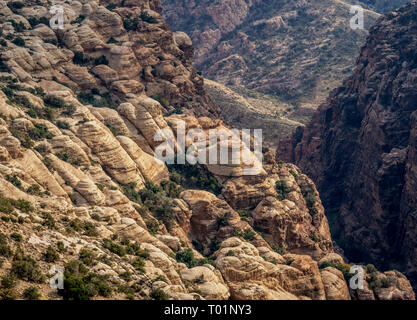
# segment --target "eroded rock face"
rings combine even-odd
[[[231,130],[216,116],[217,110],[202,88],[202,80],[191,66],[192,43],[184,34],[173,35],[160,16],[159,1],[83,1],[63,1],[66,19],[72,23],[55,32],[42,22],[48,15],[46,5],[35,6],[29,1],[21,8],[0,4],[0,28],[7,47],[0,44],[0,194],[0,242],[3,255],[0,276],[10,273],[14,252],[36,260],[36,270],[28,277],[20,277],[15,291],[0,290],[0,298],[14,298],[35,280],[43,298],[80,298],[74,289],[56,294],[42,278],[31,279],[47,273],[52,262],[66,268],[66,276],[75,278],[90,288],[86,298],[145,299],[345,299],[345,285],[335,270],[336,278],[319,271],[319,259],[333,262],[343,258],[333,253],[327,222],[314,184],[293,165],[276,163],[271,154],[265,154],[263,159],[256,159],[248,145],[235,137],[239,147],[232,152],[239,157],[248,156],[254,163],[236,164],[230,163],[198,168],[188,182],[184,180],[185,172],[178,172],[154,157],[155,150],[170,138],[178,151],[178,138],[175,133],[180,121],[184,121],[186,130],[199,129],[204,132],[214,129]],[[396,286],[389,286],[377,293],[379,298],[411,299],[407,280],[403,276]],[[204,148],[219,148],[221,142],[204,139],[198,141]],[[245,169],[260,168],[256,174],[245,175]],[[189,136],[185,142],[187,148],[197,141]],[[161,140],[153,139],[162,129],[165,133]],[[21,39],[12,41],[10,34],[18,34]],[[6,20],[5,16],[14,18],[15,24]],[[198,188],[190,188],[191,179]]]
[[[277,157],[285,161],[293,161],[313,179],[319,190],[331,224],[333,236],[344,250],[347,257],[356,261],[375,262],[377,266],[387,269],[395,265],[407,274],[415,285],[417,260],[415,252],[416,235],[415,231],[416,193],[417,188],[416,165],[416,66],[413,50],[417,42],[417,33],[415,32],[417,5],[413,2],[400,10],[386,15],[372,28],[366,46],[362,49],[354,74],[343,83],[319,109],[309,126],[291,142],[278,150]]]
[[[194,62],[207,78],[225,85],[269,93],[280,96],[297,108],[290,114],[280,114],[281,118],[304,122],[311,117],[313,109],[327,97],[328,93],[341,82],[340,72],[348,72],[354,65],[354,60],[365,40],[368,31],[379,15],[370,10],[364,12],[365,30],[356,30],[352,33],[349,27],[351,4],[346,1],[342,2],[332,0],[318,1],[291,0],[275,2],[267,2],[260,0],[228,0],[218,1],[188,0],[162,0],[163,15],[175,31],[186,32],[191,38],[196,48]],[[259,120],[267,117],[260,112],[256,115],[252,115],[246,110],[240,112],[255,118],[261,127],[272,131],[282,138],[286,137],[272,125],[264,124]],[[231,114],[229,120],[236,119],[236,114]],[[322,43],[313,48],[310,43]],[[292,126],[290,120],[286,126]]]
[[[292,259],[290,266],[278,262],[272,263],[268,261],[259,255],[259,251],[254,246],[244,242],[237,238],[230,238],[222,243],[220,249],[216,254],[216,266],[221,272],[231,291],[231,297],[235,299],[251,299],[258,300],[267,299],[282,300],[302,298],[325,299],[325,293],[323,284],[321,280],[317,263],[307,256],[295,255],[288,255],[287,259]]]

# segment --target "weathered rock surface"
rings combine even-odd
[[[362,48],[355,72],[329,98],[320,108],[307,128],[278,150],[277,157],[285,161],[293,161],[313,179],[319,190],[330,222],[335,240],[344,250],[347,257],[355,261],[372,262],[384,270],[395,267],[406,273],[415,286],[417,259],[415,249],[417,236],[415,231],[417,206],[415,194],[417,189],[416,163],[416,61],[413,49],[417,44],[416,22],[417,4],[413,2],[399,10],[386,15],[371,29],[367,44]]]
[[[178,171],[153,157],[156,149],[172,138],[172,148],[179,150],[179,138],[176,133],[182,119],[188,133],[194,128],[206,133],[211,129],[230,131],[217,116],[217,108],[203,90],[202,79],[191,66],[192,46],[185,34],[173,34],[160,16],[161,9],[158,1],[83,1],[62,1],[67,22],[63,30],[53,30],[42,22],[49,18],[46,4],[34,6],[31,1],[25,1],[24,7],[9,1],[7,5],[0,4],[0,27],[2,31],[0,46],[0,230],[1,278],[12,274],[17,277],[16,288],[0,287],[0,299],[22,298],[28,286],[37,286],[42,299],[279,299],[347,299],[346,286],[335,270],[327,278],[325,271],[320,272],[320,260],[337,261],[319,197],[313,183],[294,166],[275,162],[270,152],[257,160],[249,147],[254,141],[246,143],[235,137],[238,148],[233,150],[225,143],[227,153],[254,160],[244,164],[225,163],[213,166],[186,166]],[[396,285],[392,283],[375,293],[379,299],[413,299],[408,281],[403,275]],[[51,290],[44,276],[52,264],[65,268],[66,284],[63,291]],[[185,147],[220,148],[223,141],[199,140],[190,135],[185,140]],[[161,141],[153,139],[162,131],[166,132]],[[245,169],[260,169],[245,176]],[[16,260],[25,265],[18,269]],[[24,274],[27,266],[32,272]]]

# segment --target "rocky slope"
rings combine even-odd
[[[343,77],[352,71],[354,60],[365,40],[368,30],[351,30],[350,25],[350,4],[342,1],[327,0],[323,1],[288,0],[246,1],[163,0],[163,14],[173,29],[186,32],[191,38],[196,48],[194,63],[205,77],[227,86],[245,98],[251,98],[253,94],[265,93],[276,97],[273,102],[278,113],[283,109],[287,110],[288,115],[279,114],[283,120],[308,122],[317,106],[327,97],[329,92],[340,84]],[[365,29],[369,28],[378,16],[375,12],[365,10]],[[274,135],[285,139],[287,131],[280,126],[275,129]],[[269,114],[259,107],[257,122],[261,123]],[[218,98],[217,102],[222,110],[228,108],[227,103]],[[242,117],[254,118],[251,111],[241,112]],[[270,99],[265,99],[265,104],[271,104]],[[266,132],[271,128],[261,126]]]
[[[416,230],[416,196],[417,187],[416,164],[416,144],[417,58],[416,54],[417,40],[417,3],[413,2],[397,11],[387,14],[372,28],[366,45],[361,51],[354,74],[333,92],[325,104],[321,105],[318,112],[304,132],[300,130],[292,141],[281,145],[276,157],[284,160],[293,161],[309,174],[318,186],[336,240],[348,257],[357,261],[374,261],[383,269],[395,267],[405,272],[416,286],[417,281]]]
[[[157,0],[129,1],[58,1],[65,9],[66,22],[63,30],[52,31],[47,24],[49,18],[47,1],[4,1],[0,5],[0,186],[0,298],[5,299],[106,299],[359,299],[415,299],[409,283],[402,274],[393,272],[381,273],[371,266],[366,267],[367,278],[365,290],[349,291],[347,284],[350,265],[334,252],[328,224],[318,193],[312,181],[293,165],[275,162],[272,153],[265,153],[260,173],[243,176],[244,170],[260,165],[246,145],[236,138],[240,156],[244,154],[255,161],[244,166],[228,163],[221,165],[166,165],[154,157],[154,150],[175,135],[183,120],[187,132],[194,128],[206,133],[210,129],[230,130],[216,117],[218,110],[203,89],[203,82],[191,65],[192,47],[190,39],[183,33],[172,33],[160,15],[160,6]],[[50,288],[46,279],[48,271],[53,265],[65,268],[64,289],[57,291]],[[189,139],[185,142],[201,149],[220,148],[219,141]],[[155,134],[162,133],[162,141],[155,139]]]
[[[384,13],[389,12],[395,9],[400,7],[405,4],[411,2],[410,0],[349,0],[351,1],[346,1],[353,4],[357,4],[376,11],[377,12]]]
[[[243,129],[252,128],[261,128],[263,131],[263,144],[268,147],[272,152],[276,147],[276,142],[283,137],[291,136],[297,127],[307,123],[311,116],[314,109],[303,108],[295,109],[289,104],[279,101],[275,96],[265,94],[255,91],[251,91],[243,89],[238,92],[231,89],[217,82],[205,79],[204,86],[215,103],[221,107],[221,117],[230,127]]]

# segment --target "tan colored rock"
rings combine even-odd
[[[217,270],[217,274],[207,265],[204,266],[201,266],[190,269],[186,269],[181,271],[181,278],[185,284],[194,289],[196,288],[200,293],[204,299],[213,300],[227,300],[230,296],[229,290],[225,285],[221,275]]]
[[[92,71],[95,75],[99,77],[106,85],[108,85],[118,80],[119,80],[119,76],[117,72],[108,66],[106,65],[98,65],[93,68]]]
[[[0,147],[0,162],[9,162],[11,159],[11,157],[8,151],[5,147],[1,146]]]
[[[22,155],[22,157],[15,160],[25,171],[29,175],[35,180],[37,184],[45,187],[45,189],[58,196],[67,196],[67,194],[57,182],[41,160],[38,158],[32,150],[26,150]]]
[[[139,188],[144,185],[144,180],[136,165],[113,135],[112,135],[108,129],[101,126],[96,122],[90,121],[80,126],[77,130],[77,134],[91,149],[94,154],[99,158],[109,174],[120,183],[125,184],[133,182]]]
[[[328,267],[320,271],[324,287],[326,294],[326,300],[350,300],[350,296],[347,284],[341,271],[332,267]]]
[[[155,183],[159,183],[164,180],[169,180],[169,173],[165,164],[156,158],[142,151],[139,146],[130,139],[130,138],[122,136],[118,136],[117,138],[121,145],[126,151],[132,159],[136,164],[145,179],[151,181]]]
[[[290,257],[283,257],[292,260],[291,266],[270,263],[260,257],[257,249],[252,245],[237,238],[230,238],[223,242],[220,249],[216,254],[216,266],[221,272],[231,292],[232,299],[239,298],[263,299],[266,297],[277,299],[295,299],[300,298],[325,299],[325,295],[324,288],[317,265],[310,257],[294,255]]]
[[[168,235],[158,235],[157,238],[175,252],[179,251],[181,248],[181,244],[180,240],[176,237]]]

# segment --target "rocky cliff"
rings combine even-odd
[[[239,146],[235,153],[248,156],[253,162],[243,165],[228,162],[221,165],[166,165],[154,157],[154,151],[172,137],[174,149],[180,151],[178,128],[206,133],[211,129],[230,130],[217,118],[218,110],[204,90],[202,79],[191,65],[192,43],[184,33],[172,33],[160,15],[159,1],[100,0],[56,2],[64,7],[65,23],[62,29],[52,30],[47,22],[51,16],[47,1],[9,1],[0,3],[0,277],[0,295],[2,299],[105,299],[352,299],[415,299],[408,281],[401,273],[389,272],[381,273],[371,266],[366,267],[366,288],[350,292],[347,285],[350,265],[334,252],[328,224],[315,184],[294,165],[275,162],[272,153],[264,153],[262,166],[257,175],[244,175],[246,170],[260,165],[248,146],[237,138],[232,141]],[[51,267],[64,269],[64,288],[57,291],[49,286],[47,279]],[[185,145],[203,149],[220,148],[221,141],[188,138]]]
[[[416,144],[417,58],[416,54],[417,38],[417,3],[413,2],[396,11],[387,14],[372,28],[366,45],[362,48],[355,72],[337,89],[333,91],[326,103],[321,106],[304,132],[300,129],[292,141],[281,145],[277,158],[293,161],[309,174],[318,186],[332,229],[333,236],[349,258],[364,262],[373,260],[383,269],[394,267],[406,272],[415,284],[417,280],[416,231],[416,205],[415,196],[417,189],[416,162]]]
[[[205,77],[227,86],[245,98],[262,98],[264,105],[272,105],[275,114],[272,118],[261,106],[256,119],[251,109],[239,112],[239,117],[242,122],[255,121],[266,131],[271,132],[280,139],[287,137],[287,131],[293,132],[296,128],[291,122],[307,123],[318,105],[324,101],[330,91],[338,86],[344,77],[352,72],[355,58],[365,41],[367,30],[374,22],[379,14],[365,9],[364,16],[365,30],[350,29],[350,21],[353,16],[350,12],[351,5],[344,1],[266,0],[259,1],[237,0],[218,1],[190,0],[163,0],[163,14],[174,30],[186,32],[191,38],[196,48],[194,63],[202,72]],[[215,99],[222,109],[229,110],[227,100]],[[273,118],[278,118],[281,123],[275,123],[277,128],[270,130]],[[234,123],[239,123],[236,116],[226,118]],[[265,94],[273,95],[272,99]]]

